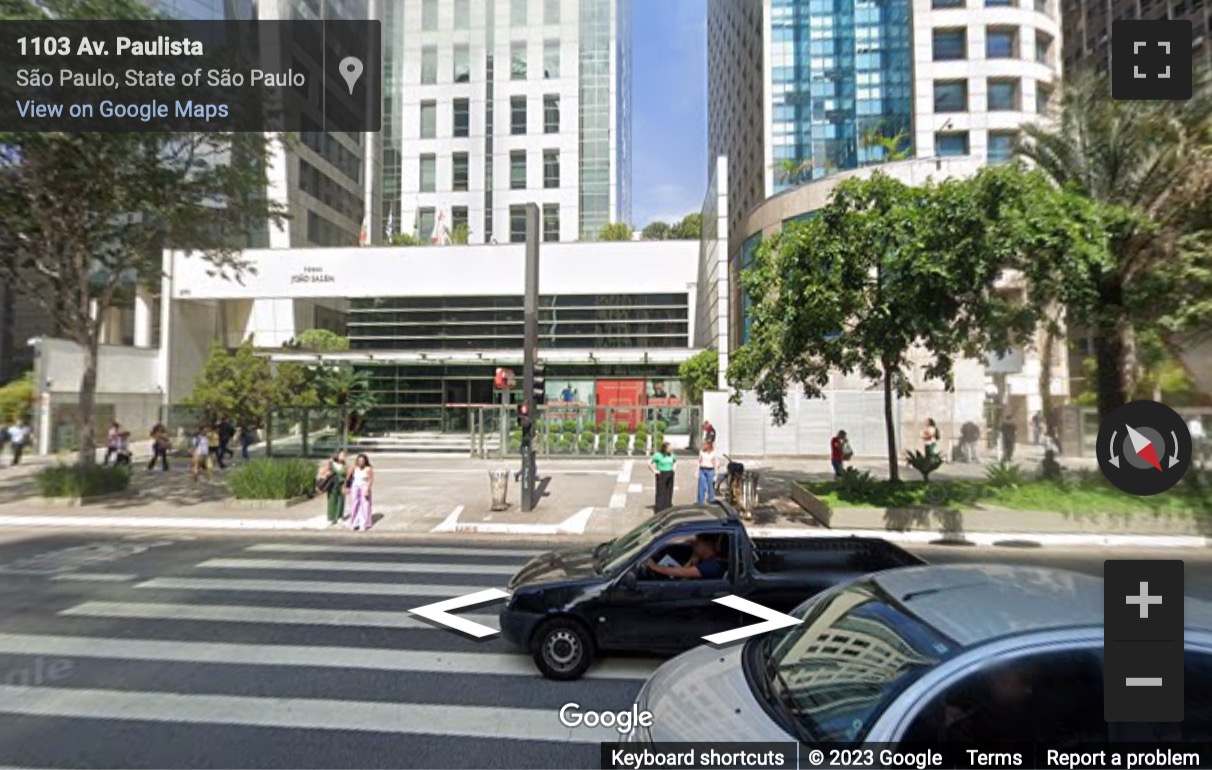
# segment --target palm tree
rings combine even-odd
[[[319,374],[320,395],[327,406],[344,408],[348,414],[348,430],[353,433],[357,433],[367,413],[377,405],[377,399],[371,388],[369,372],[348,366],[334,366],[324,370]]]
[[[1212,214],[1212,88],[1197,86],[1194,98],[1185,102],[1112,100],[1107,77],[1086,72],[1064,87],[1058,107],[1048,122],[1025,127],[1018,151],[1059,185],[1066,186],[1094,200],[1117,208],[1127,216],[1117,217],[1110,233],[1111,267],[1089,277],[1098,298],[1081,311],[1070,307],[1071,320],[1089,325],[1093,332],[1099,414],[1105,417],[1128,400],[1136,375],[1136,326],[1153,326],[1168,313],[1163,300],[1180,301],[1174,294],[1152,292],[1159,302],[1140,303],[1139,298],[1184,249],[1185,242],[1201,233],[1208,237]]]
[[[777,166],[776,170],[781,181],[793,186],[802,183],[806,174],[810,174],[813,168],[813,163],[812,159],[799,160],[789,159],[783,159]]]
[[[911,153],[911,146],[908,141],[908,132],[903,129],[891,137],[885,136],[882,126],[871,126],[860,136],[860,144],[867,148],[879,147],[883,149],[882,159],[871,163],[878,163],[893,162],[907,159]]]

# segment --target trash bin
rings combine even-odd
[[[505,510],[508,506],[507,500],[508,482],[510,474],[509,470],[489,470],[491,495],[491,511],[500,511]]]
[[[741,482],[741,494],[740,507],[743,513],[747,518],[751,518],[758,503],[758,490],[759,474],[754,471],[746,471],[742,473]]]

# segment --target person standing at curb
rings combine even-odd
[[[226,459],[235,455],[234,451],[230,447],[230,443],[235,436],[236,430],[227,415],[221,415],[216,427],[217,449],[216,454],[219,468],[226,468]]]
[[[672,454],[669,442],[663,442],[658,451],[650,458],[649,466],[656,478],[656,484],[654,512],[658,514],[673,506],[674,476],[676,461],[676,457]]]
[[[368,531],[373,527],[372,504],[372,492],[374,481],[374,472],[367,454],[358,454],[349,473],[351,484],[347,487],[343,487],[347,494],[353,495],[353,502],[349,517],[349,526],[352,531]]]
[[[239,440],[241,448],[241,456],[244,461],[248,461],[250,458],[249,448],[256,442],[256,429],[246,422],[241,424],[239,432]]]
[[[162,423],[157,423],[150,432],[152,456],[147,466],[148,471],[154,470],[157,460],[161,462],[161,470],[166,473],[169,469],[168,454],[171,443],[167,429]]]
[[[697,502],[700,506],[706,502],[716,502],[714,487],[718,470],[719,459],[714,449],[714,442],[708,441],[700,452],[698,462],[698,473]]]
[[[834,473],[836,479],[841,479],[845,474],[845,468],[844,463],[851,456],[851,452],[847,438],[847,434],[845,430],[839,430],[835,437],[830,440],[830,455],[831,463]]]
[[[107,432],[106,443],[106,451],[103,460],[103,465],[108,465],[115,456],[118,450],[118,445],[121,432],[121,428],[119,423],[115,421],[111,423]]]
[[[1001,425],[1001,433],[1003,448],[1003,461],[1009,463],[1013,461],[1017,439],[1017,425],[1012,413],[1007,412]]]
[[[25,448],[30,438],[31,430],[19,416],[14,423],[8,430],[8,437],[12,452],[12,466],[16,466],[20,463]]]
[[[317,480],[317,491],[326,495],[327,501],[327,515],[329,524],[334,525],[344,518],[345,488],[345,482],[348,470],[346,462],[346,454],[344,450],[338,450],[332,457],[322,463]]]
[[[924,450],[924,454],[928,456],[932,454],[937,454],[938,450],[938,444],[940,437],[940,433],[934,418],[928,418],[921,434]]]
[[[211,455],[211,449],[207,427],[202,424],[197,430],[191,442],[191,463],[190,474],[194,482],[198,481],[200,475],[204,470],[208,481],[212,480]]]

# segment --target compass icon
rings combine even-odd
[[[1123,491],[1140,496],[1155,495],[1170,489],[1182,478],[1191,462],[1192,442],[1186,423],[1175,411],[1161,403],[1142,400],[1123,405],[1101,424],[1097,440],[1096,454],[1101,470],[1110,482]]]

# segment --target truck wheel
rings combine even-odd
[[[556,618],[543,623],[536,631],[532,643],[532,652],[535,663],[544,676],[552,680],[565,681],[579,679],[592,663],[595,653],[594,639],[580,623],[566,618]]]

